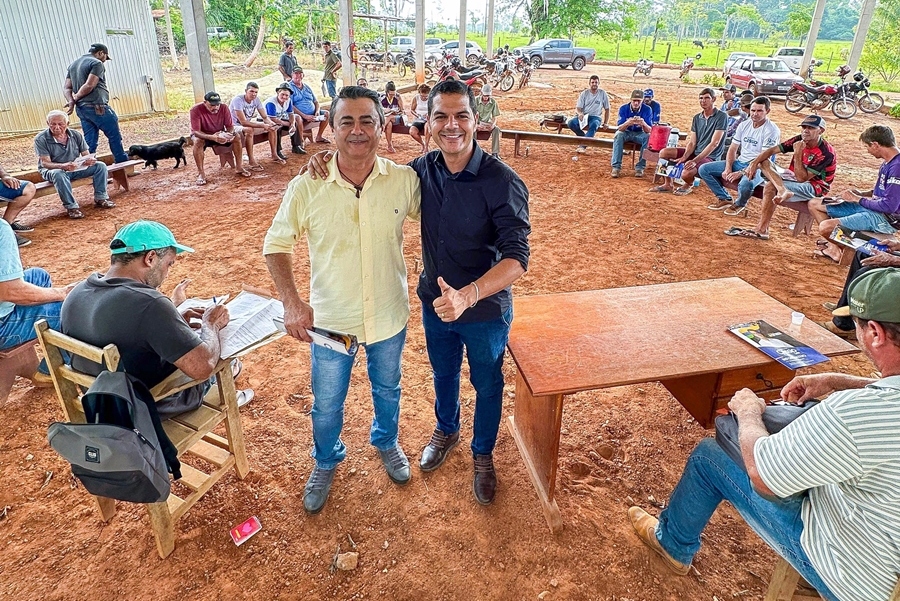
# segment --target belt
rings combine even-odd
[[[86,107],[105,106],[109,106],[108,103],[84,103],[78,102],[77,101],[76,106],[81,107]]]

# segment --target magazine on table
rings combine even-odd
[[[831,240],[840,245],[855,250],[860,250],[865,254],[870,256],[879,252],[894,254],[900,256],[900,253],[895,252],[890,250],[888,246],[879,243],[880,239],[872,236],[864,232],[850,229],[837,224],[831,235]],[[883,238],[890,237],[886,233]]]
[[[729,331],[785,366],[793,370],[817,364],[829,359],[814,349],[795,339],[763,320],[758,320],[727,327]]]

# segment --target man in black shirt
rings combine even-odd
[[[158,290],[175,261],[177,253],[194,251],[177,243],[170,230],[160,223],[139,220],[120,229],[111,243],[111,265],[105,274],[94,273],[72,290],[63,304],[60,317],[62,333],[98,347],[115,344],[121,356],[121,367],[151,389],[178,369],[196,380],[207,380],[219,362],[221,349],[220,332],[230,320],[225,306],[212,305],[204,312],[191,308],[182,315],[175,308],[184,301],[188,279],[177,286],[171,300]],[[157,405],[161,417],[165,418],[198,407],[208,386],[208,382],[162,400]],[[101,370],[97,364],[75,357],[72,365],[76,370],[96,375]],[[201,320],[199,335],[188,325],[192,316]],[[238,401],[252,399],[252,391],[240,391]]]
[[[511,284],[528,270],[529,240],[528,189],[514,171],[498,159],[483,152],[475,142],[476,117],[474,93],[463,83],[452,79],[434,86],[428,100],[430,130],[439,149],[410,162],[420,178],[422,194],[421,230],[423,265],[417,292],[423,304],[423,322],[435,386],[437,426],[419,461],[420,470],[429,472],[438,468],[459,440],[460,419],[459,382],[464,349],[469,363],[470,381],[477,392],[471,448],[475,467],[473,490],[477,502],[487,505],[495,499],[496,479],[492,457],[501,418],[503,385],[502,364],[513,314]],[[319,153],[311,158],[311,177],[326,177],[330,153]]]

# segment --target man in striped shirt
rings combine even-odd
[[[684,576],[701,544],[700,535],[720,502],[727,499],[762,539],[789,562],[828,601],[865,601],[888,598],[900,574],[900,347],[900,268],[870,270],[850,285],[848,314],[854,318],[859,344],[883,376],[878,380],[833,373],[797,376],[780,392],[783,399],[796,404],[829,395],[778,433],[769,435],[762,421],[765,402],[748,389],[739,390],[728,405],[738,419],[740,448],[746,471],[739,467],[712,438],[704,440],[692,453],[665,510],[657,519],[635,506],[628,513],[641,540],[662,557],[669,568]]]

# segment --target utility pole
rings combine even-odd
[[[342,55],[341,66],[343,85],[348,86],[356,84],[356,64],[352,61],[351,48],[355,38],[353,27],[353,11],[352,0],[339,0],[338,4],[339,10],[339,32]]]
[[[824,11],[826,0],[817,0],[813,14],[810,28],[803,57],[800,68],[800,76],[805,78],[810,64],[813,57],[813,51],[817,38]]]
[[[848,64],[852,72],[856,70],[858,66],[866,37],[875,11],[877,0],[863,0],[858,26],[853,40],[849,57]]]
[[[425,0],[415,0],[415,80],[417,84],[423,84],[425,79],[424,70],[424,45],[425,33],[424,20]]]
[[[494,0],[488,0],[486,15],[485,14],[486,22],[486,40],[487,48],[485,49],[485,53],[489,58],[493,56],[494,47],[493,43],[494,31]]]
[[[466,30],[467,8],[466,0],[460,0],[459,34],[459,46],[458,55],[462,65],[466,66]]]

